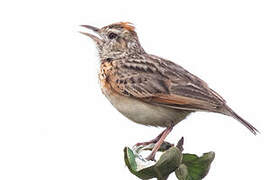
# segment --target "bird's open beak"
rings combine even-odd
[[[103,44],[103,40],[98,37],[94,35],[89,33],[83,32],[80,31],[80,33],[85,35],[89,37],[95,41],[99,46]],[[81,25],[81,26],[91,30],[97,34],[100,35],[100,29],[96,27],[88,25]]]

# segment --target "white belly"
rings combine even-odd
[[[177,110],[149,104],[141,101],[134,98],[121,96],[119,95],[115,95],[113,96],[106,94],[106,96],[111,103],[118,111],[131,120],[137,123],[146,125],[155,126],[166,127],[177,124],[179,122],[185,118],[190,112],[186,111]]]

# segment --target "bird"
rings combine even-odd
[[[256,128],[233,111],[219,94],[209,87],[207,83],[183,68],[179,65],[171,61],[152,54],[148,54],[141,45],[133,24],[129,22],[118,22],[99,28],[89,25],[80,25],[88,29],[93,33],[79,31],[83,34],[89,37],[94,41],[98,51],[100,62],[99,79],[101,90],[113,106],[123,115],[134,122],[148,126],[162,127],[166,129],[154,139],[146,142],[135,144],[138,145],[146,145],[151,143],[155,143],[151,153],[145,158],[148,160],[155,160],[155,155],[168,134],[172,131],[173,127],[184,119],[193,112],[202,111],[218,113],[232,117],[237,120],[247,128],[255,135],[259,132]]]

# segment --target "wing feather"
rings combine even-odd
[[[111,80],[117,83],[112,83],[113,88],[119,93],[126,96],[131,96],[146,102],[175,109],[198,110],[204,110],[208,111],[219,112],[219,107],[225,103],[224,99],[211,89],[208,86],[205,82],[187,71],[180,66],[169,61],[154,56],[150,56],[145,59],[141,59],[115,60],[113,64],[116,70],[111,78]]]
[[[228,106],[226,104],[225,100],[217,93],[210,88],[208,86],[205,82],[194,75],[190,73],[180,66],[170,61],[151,55],[146,55],[141,57],[135,57],[128,59],[124,59],[114,60],[113,63],[114,69],[108,79],[111,86],[115,91],[124,96],[130,96],[145,102],[174,109],[194,111],[201,110],[221,113],[235,118],[249,129],[252,133],[256,134],[258,130],[238,115]]]

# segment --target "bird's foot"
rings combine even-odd
[[[145,146],[146,146],[150,144],[154,144],[158,142],[159,141],[161,137],[164,132],[164,131],[155,138],[149,141],[136,143],[135,146],[142,146],[140,145]]]
[[[153,140],[146,142],[140,142],[135,144],[135,146],[146,146],[150,144],[156,143],[158,140],[153,139]]]
[[[155,157],[155,153],[152,153],[144,159],[148,160],[146,161],[155,161],[156,163]]]

